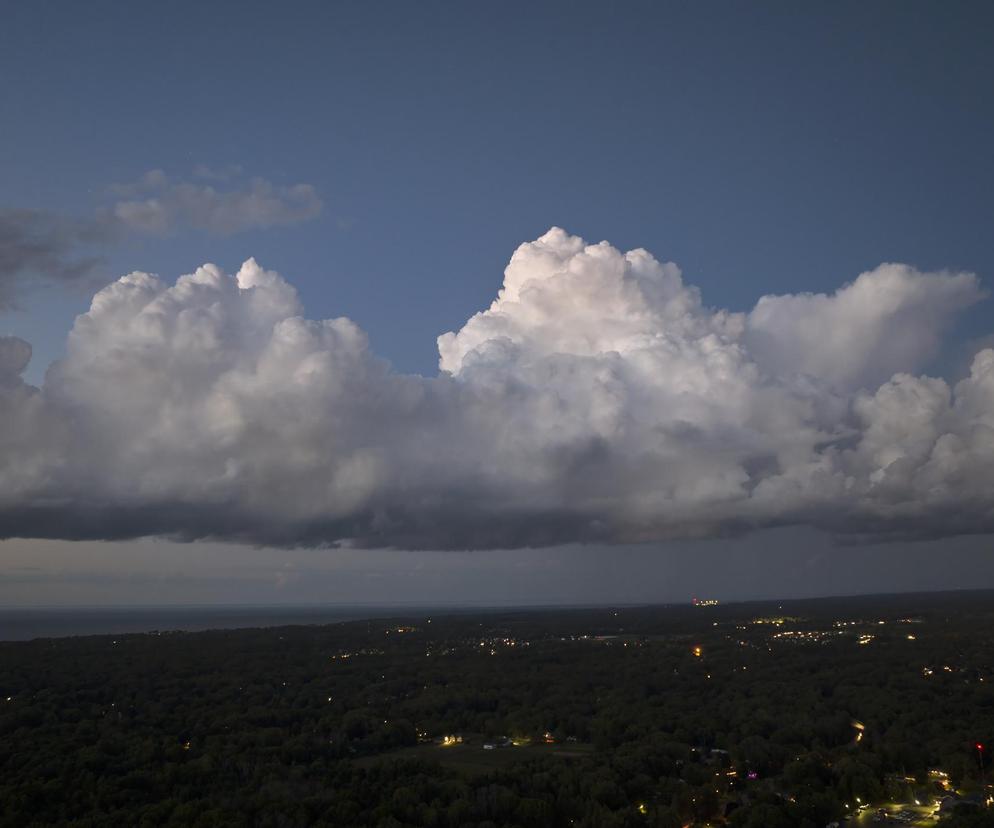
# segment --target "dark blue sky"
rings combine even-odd
[[[994,222],[994,50],[994,9],[987,3],[513,3],[134,3],[9,3],[0,36],[0,178],[4,205],[86,213],[105,198],[106,188],[157,167],[182,178],[198,164],[233,165],[278,183],[311,182],[326,202],[324,214],[314,222],[221,239],[195,233],[108,250],[107,277],[140,268],[172,277],[210,259],[231,270],[249,254],[286,275],[301,289],[309,317],[349,315],[370,333],[374,348],[403,371],[435,371],[435,337],[490,303],[511,250],[554,224],[625,249],[639,245],[679,264],[710,305],[746,309],[763,293],[830,290],[884,260],[975,270],[989,284],[994,261],[989,235]],[[60,297],[47,292],[1,323],[35,342],[37,377],[88,296]],[[962,337],[980,333],[987,307],[963,319]]]

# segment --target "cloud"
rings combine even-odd
[[[201,165],[194,171],[194,178],[214,182],[210,184],[171,179],[162,170],[151,170],[136,181],[112,187],[110,193],[116,198],[87,217],[64,216],[47,210],[0,209],[0,312],[14,307],[17,298],[30,282],[52,284],[86,283],[99,277],[103,258],[93,251],[135,236],[168,236],[192,230],[219,236],[300,223],[319,216],[324,206],[313,185],[278,186],[261,177],[242,180],[241,167],[214,169]]]
[[[911,537],[994,531],[994,350],[977,353],[969,376],[955,385],[917,374],[957,311],[983,297],[975,276],[883,265],[830,296],[765,297],[747,315],[710,309],[676,267],[638,249],[626,253],[554,230],[515,251],[494,304],[439,340],[440,372],[436,378],[397,374],[371,351],[364,333],[348,319],[308,321],[289,282],[249,259],[233,277],[208,264],[170,284],[146,273],[132,273],[99,292],[69,334],[66,358],[51,367],[41,390],[20,382],[23,346],[10,344],[0,362],[0,419],[17,424],[16,437],[0,437],[0,536],[111,538],[162,535],[186,540],[208,537],[260,544],[386,546],[447,549],[540,546],[569,542],[623,543],[726,534],[795,523],[858,536]],[[920,328],[921,339],[902,335],[909,322]]]
[[[198,230],[221,236],[310,220],[320,214],[323,204],[314,187],[308,184],[278,186],[262,178],[253,178],[239,187],[229,183],[240,175],[240,167],[216,170],[200,165],[196,171],[196,177],[228,185],[224,190],[208,184],[171,180],[162,170],[151,170],[135,183],[115,188],[115,192],[127,196],[114,204],[110,210],[114,218],[132,232],[155,235],[167,235],[184,230]]]
[[[114,229],[97,220],[79,220],[62,217],[45,211],[22,209],[0,209],[0,311],[10,309],[25,281],[33,277],[52,283],[76,283],[91,277],[101,260],[88,252],[89,246],[110,240]]]
[[[0,387],[10,385],[22,385],[20,377],[30,361],[32,353],[31,344],[17,337],[11,336],[0,336]]]
[[[847,390],[881,383],[896,371],[916,368],[935,353],[945,328],[957,312],[978,301],[983,296],[976,276],[968,273],[923,273],[901,264],[885,264],[862,275],[830,296],[821,293],[762,297],[746,319],[745,341],[752,354],[774,374],[805,373]]]

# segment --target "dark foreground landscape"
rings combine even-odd
[[[536,826],[825,826],[831,823],[994,826],[990,806],[994,728],[994,592],[976,592],[708,606],[512,612],[345,622],[326,626],[93,636],[0,643],[0,825],[307,826]]]

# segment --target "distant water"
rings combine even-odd
[[[0,641],[27,640],[36,638],[178,630],[186,631],[322,624],[381,617],[411,617],[438,612],[438,608],[402,606],[340,605],[325,607],[269,607],[261,606],[217,607],[177,606],[169,607],[65,608],[0,608]]]

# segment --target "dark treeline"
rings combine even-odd
[[[315,627],[83,637],[0,644],[0,825],[365,826],[503,827],[731,825],[752,828],[819,828],[854,814],[860,806],[943,805],[943,827],[993,825],[988,807],[994,720],[994,596],[985,593],[706,607],[582,610],[406,618]],[[463,740],[452,749],[436,743],[447,735]]]

